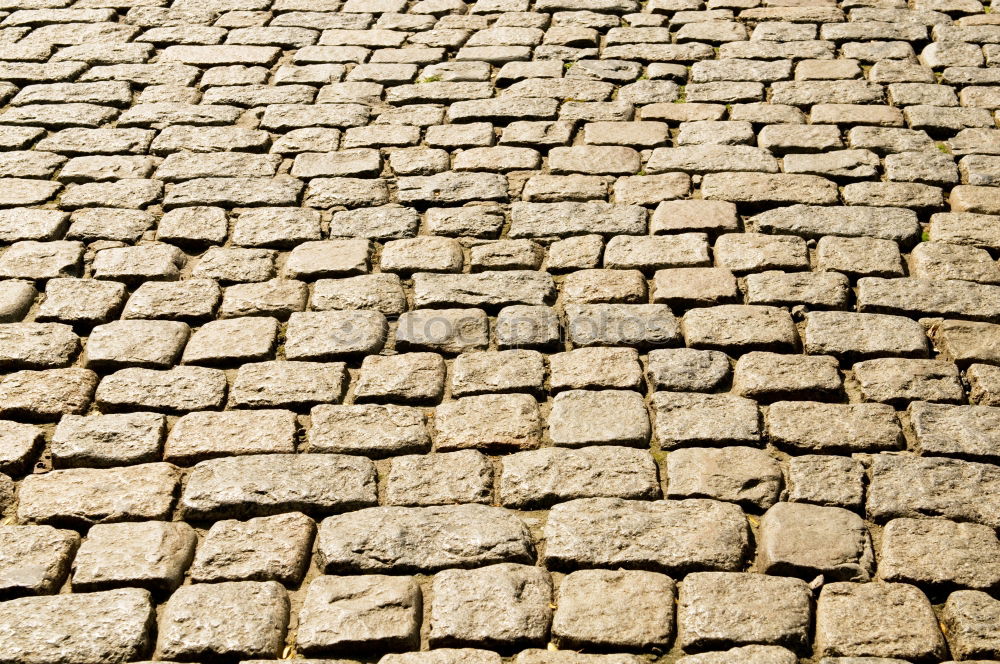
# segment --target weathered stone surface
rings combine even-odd
[[[903,434],[892,407],[885,404],[828,404],[813,402],[781,401],[773,404],[768,408],[767,423],[768,438],[777,445],[805,452],[823,453],[879,451],[901,449],[904,445]]]
[[[414,306],[484,306],[493,307],[514,304],[537,305],[546,304],[551,299],[554,289],[551,277],[541,271],[510,271],[455,275],[446,274],[418,273],[414,275]]]
[[[483,395],[467,397],[441,404],[435,410],[435,450],[444,451],[470,448],[487,449],[528,449],[540,446],[541,422],[537,403],[533,396],[521,394]],[[486,413],[490,415],[485,419],[481,416]]]
[[[923,587],[955,586],[981,589],[993,587],[1000,577],[1000,567],[996,562],[1000,544],[992,528],[983,525],[935,519],[918,519],[902,518],[889,521],[884,527],[878,575],[883,580],[913,583]]]
[[[23,417],[34,420],[55,420],[63,415],[84,413],[90,404],[99,379],[93,371],[77,368],[67,368],[38,371],[20,371],[9,374],[0,381],[0,414],[7,416]]]
[[[526,525],[513,513],[499,508],[473,504],[451,506],[421,507],[376,507],[327,518],[320,524],[317,545],[319,568],[329,573],[436,571],[453,567],[472,567],[504,562],[530,563],[534,557],[534,548]]]
[[[475,450],[462,450],[455,452],[427,455],[407,455],[393,458],[386,482],[386,502],[393,505],[418,506],[459,503],[492,503],[493,468],[488,457]]]
[[[795,653],[781,646],[751,645],[736,647],[725,651],[704,653],[684,656],[678,659],[679,664],[735,664],[739,663],[760,664],[791,664],[797,660]],[[869,662],[866,664],[897,664],[889,661],[881,663],[877,662]],[[850,664],[846,661],[841,664]],[[856,664],[865,664],[863,661]],[[827,664],[834,664],[832,661]]]
[[[179,588],[166,603],[159,620],[157,651],[162,658],[189,659],[195,657],[277,657],[281,652],[289,616],[289,602],[285,589],[275,581],[262,582],[229,582],[214,584],[195,584]],[[218,615],[226,615],[236,622],[232,625],[218,620]]]
[[[106,467],[154,461],[160,458],[166,427],[166,419],[162,414],[135,413],[89,416],[66,415],[61,419],[54,432],[51,441],[51,452],[54,464],[58,466],[79,466]]]
[[[581,570],[568,575],[560,586],[552,628],[553,634],[560,645],[570,647],[587,645],[604,648],[643,649],[668,644],[673,634],[675,584],[669,577],[655,572],[594,570]]]
[[[683,348],[675,349],[651,350],[648,355],[647,376],[652,385],[658,390],[700,392],[710,392],[727,380],[731,373],[729,358],[725,354],[718,351],[703,351]]]
[[[900,404],[917,400],[947,403],[960,403],[964,395],[957,366],[949,362],[938,360],[886,358],[859,362],[852,367],[865,400],[893,404]]]
[[[834,581],[869,581],[875,564],[869,533],[861,518],[844,508],[782,502],[771,507],[761,518],[757,562],[760,569],[767,574],[797,576],[810,580],[818,575]]]
[[[795,502],[842,507],[855,510],[862,506],[863,498],[863,482],[864,470],[860,462],[854,459],[841,457],[820,455],[804,455],[790,458],[787,470],[787,479],[789,484],[788,500]]]
[[[26,598],[0,603],[0,660],[37,664],[58,661],[80,661],[125,662],[142,657],[150,646],[155,618],[155,612],[149,592],[141,589],[130,588],[93,593]]]
[[[850,312],[816,311],[807,315],[804,336],[804,350],[810,354],[826,354],[845,360],[868,359],[879,357],[927,357],[928,341],[921,324],[901,316],[892,316],[881,314],[858,314]]]
[[[178,469],[167,463],[151,463],[127,467],[107,469],[70,469],[29,476],[22,482],[19,494],[18,519],[29,522],[80,525],[149,519],[159,520],[168,518],[174,504],[180,477]]]
[[[297,511],[271,516],[253,518],[246,521],[224,520],[215,522],[207,532],[194,558],[190,572],[192,580],[198,582],[233,581],[266,581],[273,580],[292,585],[299,583],[305,574],[316,527],[312,519]]]
[[[544,530],[546,538],[545,559],[548,565],[560,568],[591,567],[637,568],[670,573],[703,570],[736,570],[742,566],[748,543],[746,519],[738,506],[710,500],[696,499],[646,502],[607,498],[584,498],[554,505]]]
[[[678,392],[658,392],[652,396],[651,404],[654,417],[654,433],[661,446],[665,448],[699,445],[755,444],[759,441],[761,432],[759,412],[756,403],[750,399],[728,394],[702,394]]]
[[[579,498],[610,497],[629,499],[658,498],[660,493],[656,465],[647,451],[615,446],[595,446],[575,450],[550,448],[514,453],[503,458],[499,489],[500,503],[508,507],[521,509],[546,506],[557,502]]]
[[[821,592],[816,608],[816,644],[821,656],[844,657],[881,657],[907,659],[942,659],[945,654],[945,643],[929,601],[916,587],[905,584],[887,583],[883,584],[869,583],[863,584],[842,582],[825,585]],[[874,625],[869,618],[878,614],[879,619]]]
[[[70,567],[70,562],[80,543],[80,536],[73,531],[56,529],[49,526],[19,526],[7,525],[0,529],[0,595],[6,599],[26,595],[47,595],[56,593],[67,577]]]
[[[311,410],[312,425],[309,431],[309,450],[314,452],[355,453],[378,457],[402,453],[417,453],[426,451],[430,446],[430,436],[426,427],[424,414],[416,408],[391,405],[346,405],[340,406],[321,404]]]
[[[782,484],[782,473],[777,461],[764,452],[753,448],[736,446],[719,448],[690,448],[675,450],[669,453],[666,460],[667,496],[673,498],[708,498],[741,504],[751,510],[765,510],[778,500]]]
[[[358,508],[375,503],[375,473],[373,464],[367,458],[338,455],[310,454],[268,454],[212,459],[198,463],[189,475],[179,506],[184,515],[197,519],[210,519],[239,516],[260,516],[295,510],[307,511],[321,514]]]
[[[987,406],[949,406],[915,401],[909,408],[910,419],[920,453],[929,456],[944,456],[986,461],[992,461],[996,459],[1000,450],[1000,440],[995,439],[996,424],[995,420],[1000,414],[1000,410]]]
[[[808,586],[801,580],[755,574],[724,572],[699,572],[688,575],[681,586],[678,602],[678,639],[684,649],[690,651],[749,644],[782,645],[795,650],[806,646],[811,618],[810,595]]]
[[[1000,520],[1000,506],[993,497],[995,484],[1000,478],[993,465],[943,458],[922,458],[900,455],[879,454],[873,457],[867,503],[867,513],[873,520],[882,521],[903,517],[939,516],[959,521],[970,521],[996,527]]]
[[[99,524],[90,528],[76,555],[74,562],[73,588],[81,591],[98,590],[122,586],[137,586],[156,591],[171,591],[181,584],[185,572],[193,557],[197,538],[194,529],[184,522],[151,522]]]
[[[310,362],[276,361],[243,365],[237,373],[230,395],[230,401],[233,406],[253,408],[294,407],[310,406],[319,403],[339,403],[346,389],[346,366],[340,362]]]
[[[690,309],[683,318],[683,333],[688,346],[696,348],[741,352],[754,350],[787,351],[793,350],[797,342],[796,330],[788,312],[775,307],[739,305],[723,305],[716,307]]]
[[[569,390],[557,394],[553,400],[549,418],[549,435],[554,444],[561,446],[577,446],[607,444],[645,446],[650,436],[650,427],[643,398],[638,392],[618,390]]]
[[[951,652],[956,658],[969,659],[981,657],[986,658],[995,658],[1000,650],[1000,637],[996,629],[996,618],[999,607],[996,599],[981,591],[963,590],[950,594],[942,610],[942,621],[947,630],[946,635]]]
[[[365,650],[411,649],[419,645],[419,636],[421,609],[421,593],[414,577],[401,576],[366,575],[362,576],[320,576],[310,582],[300,614],[296,642],[305,653],[328,652],[355,652]]]
[[[293,453],[295,449],[296,423],[294,413],[280,410],[259,410],[254,411],[203,412],[184,415],[174,425],[164,445],[164,459],[178,464],[190,464],[210,457],[265,453]]]
[[[432,591],[435,598],[431,611],[431,628],[429,639],[433,646],[476,644],[494,647],[513,647],[529,645],[541,645],[546,639],[552,619],[552,584],[547,572],[539,568],[508,563],[471,570],[445,570],[434,577]],[[462,596],[471,590],[467,598]]]
[[[735,366],[733,388],[737,394],[764,402],[780,399],[799,399],[803,398],[826,399],[834,398],[841,392],[842,382],[836,358],[828,356],[792,356],[763,352],[751,352],[740,357]]]

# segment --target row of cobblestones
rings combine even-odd
[[[1000,16],[975,0],[0,0],[0,664],[249,663],[294,659],[329,664],[913,664],[1000,660]]]

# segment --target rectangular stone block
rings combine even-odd
[[[748,525],[742,510],[733,504],[701,499],[643,502],[609,498],[584,498],[556,505],[551,509],[544,531],[546,539],[545,560],[550,567],[569,569],[581,567],[621,567],[682,574],[691,571],[711,570],[734,571],[742,568],[748,548]]]
[[[76,526],[123,521],[150,520],[168,520],[173,506],[181,474],[175,466],[165,463],[150,463],[133,466],[105,469],[76,469],[58,470],[43,474],[30,475],[23,480],[19,494],[18,518],[25,522],[63,524]]]
[[[360,508],[376,503],[375,465],[367,458],[329,454],[268,454],[215,459],[199,462],[191,471],[180,502],[181,514],[190,519],[211,519],[270,515],[288,511],[301,511],[323,514]]]
[[[319,567],[327,573],[360,573],[383,572],[399,573],[430,572],[453,567],[465,568],[504,562],[532,563],[536,554],[527,525],[513,512],[476,503],[453,506],[411,507],[376,507],[327,518],[320,524],[317,547]]]
[[[867,504],[868,518],[881,522],[900,517],[916,518],[931,516],[942,517],[958,521],[969,521],[1000,528],[1000,469],[993,465],[953,459],[882,454],[872,457]]]
[[[155,613],[149,592],[141,589],[129,588],[94,593],[66,594],[43,597],[24,598],[0,603],[0,661],[25,664],[50,664],[54,662],[97,662],[116,664],[137,660],[147,655],[155,622]]]

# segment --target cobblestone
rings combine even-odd
[[[0,6],[0,664],[178,661],[427,664],[736,664],[879,664],[1000,659],[997,556],[1000,377],[1000,129],[1000,28],[989,4],[972,0],[268,0],[5,0]]]

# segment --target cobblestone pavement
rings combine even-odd
[[[1000,145],[1000,17],[975,0],[463,0],[0,0],[0,664],[108,664],[144,661],[231,663],[308,657],[390,664],[751,664],[881,664],[1000,659]]]

